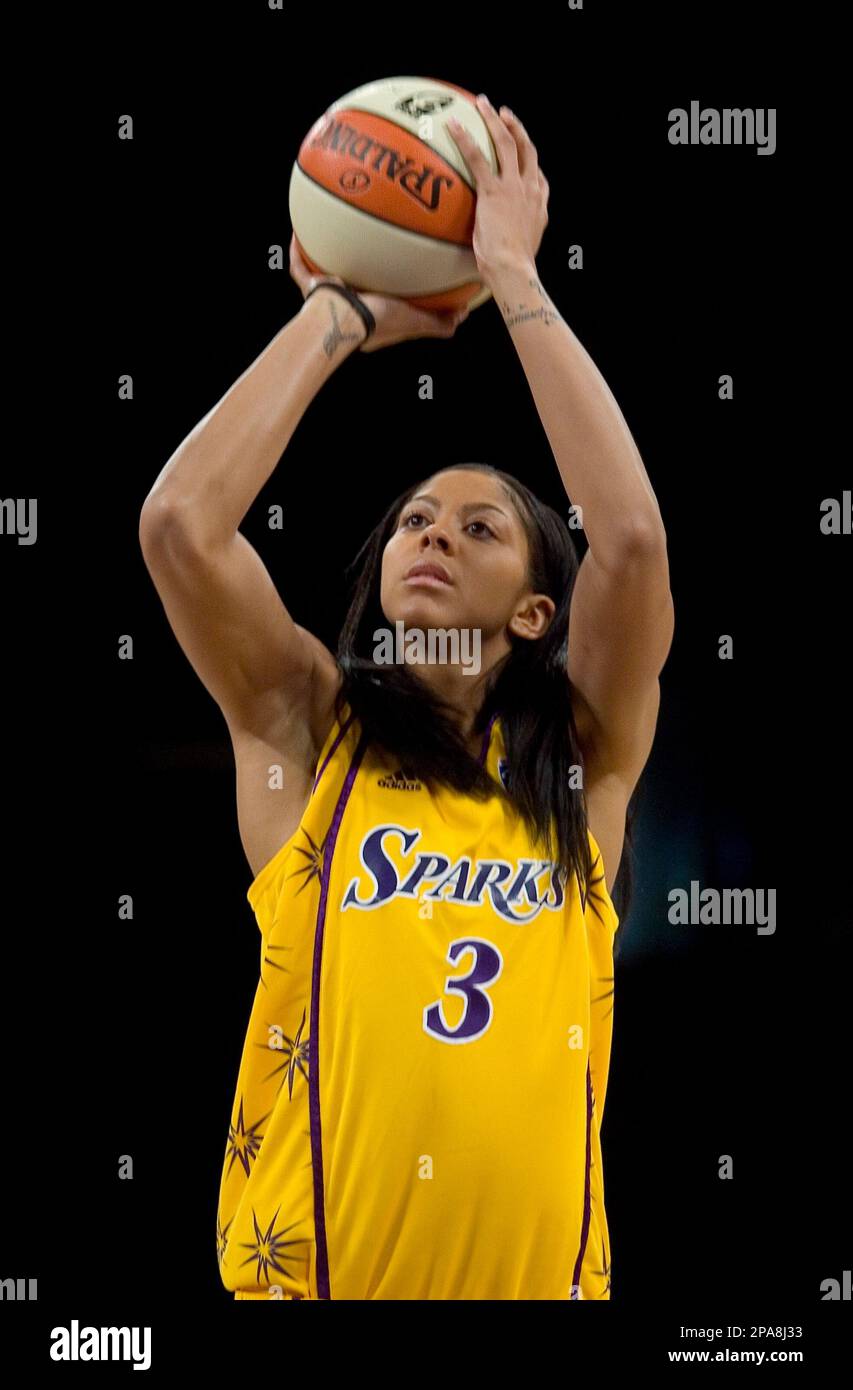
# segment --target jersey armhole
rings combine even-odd
[[[246,896],[257,917],[259,901],[264,892],[286,859],[290,849],[300,827],[298,825],[293,833],[280,847],[259,872],[248,889]]]
[[[253,881],[247,891],[246,896],[257,918],[260,901],[264,893],[283,866],[302,825],[302,820],[315,793],[325,770],[335,750],[345,735],[352,722],[351,712],[348,704],[344,702],[340,717],[336,714],[331,728],[315,764],[315,775],[309,799],[299,823],[293,832],[263,867]]]
[[[593,868],[587,902],[587,906],[606,926],[612,940],[619,926],[619,918],[606,883],[600,849],[590,829],[588,833],[591,846]]]

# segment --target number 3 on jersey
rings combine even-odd
[[[445,993],[461,994],[465,1002],[465,1008],[461,1019],[455,1028],[450,1029],[445,1021],[441,998],[423,1009],[423,1029],[431,1036],[446,1043],[467,1043],[480,1037],[490,1027],[494,1007],[485,989],[497,980],[503,969],[503,958],[493,943],[479,937],[467,937],[451,942],[446,959],[452,964],[456,964],[460,955],[467,950],[473,953],[473,964],[468,974],[460,977],[447,977],[445,981]]]

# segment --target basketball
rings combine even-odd
[[[454,115],[483,151],[493,172],[499,169],[492,137],[476,106],[474,93],[456,85],[424,77],[398,77],[371,82],[348,92],[327,109],[306,134],[293,166],[289,191],[289,214],[299,251],[313,272],[336,275],[355,289],[393,295],[424,309],[439,310],[480,307],[492,294],[480,279],[472,247],[476,201],[475,181],[444,122]]]

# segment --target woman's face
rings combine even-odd
[[[547,627],[549,599],[545,599],[545,612],[539,605],[538,616],[529,610],[535,597],[527,587],[528,547],[526,534],[517,513],[497,479],[475,470],[454,470],[435,474],[400,511],[396,528],[383,553],[381,579],[381,606],[390,626],[400,620],[408,628],[480,629],[482,644],[508,628],[531,637],[530,621]],[[433,564],[443,569],[450,582],[408,576],[414,565]]]

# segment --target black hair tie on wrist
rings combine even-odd
[[[333,281],[323,281],[317,285],[305,296],[305,300],[320,288],[328,287],[336,290],[346,298],[361,317],[367,330],[363,344],[375,330],[375,317],[354,291]]]

